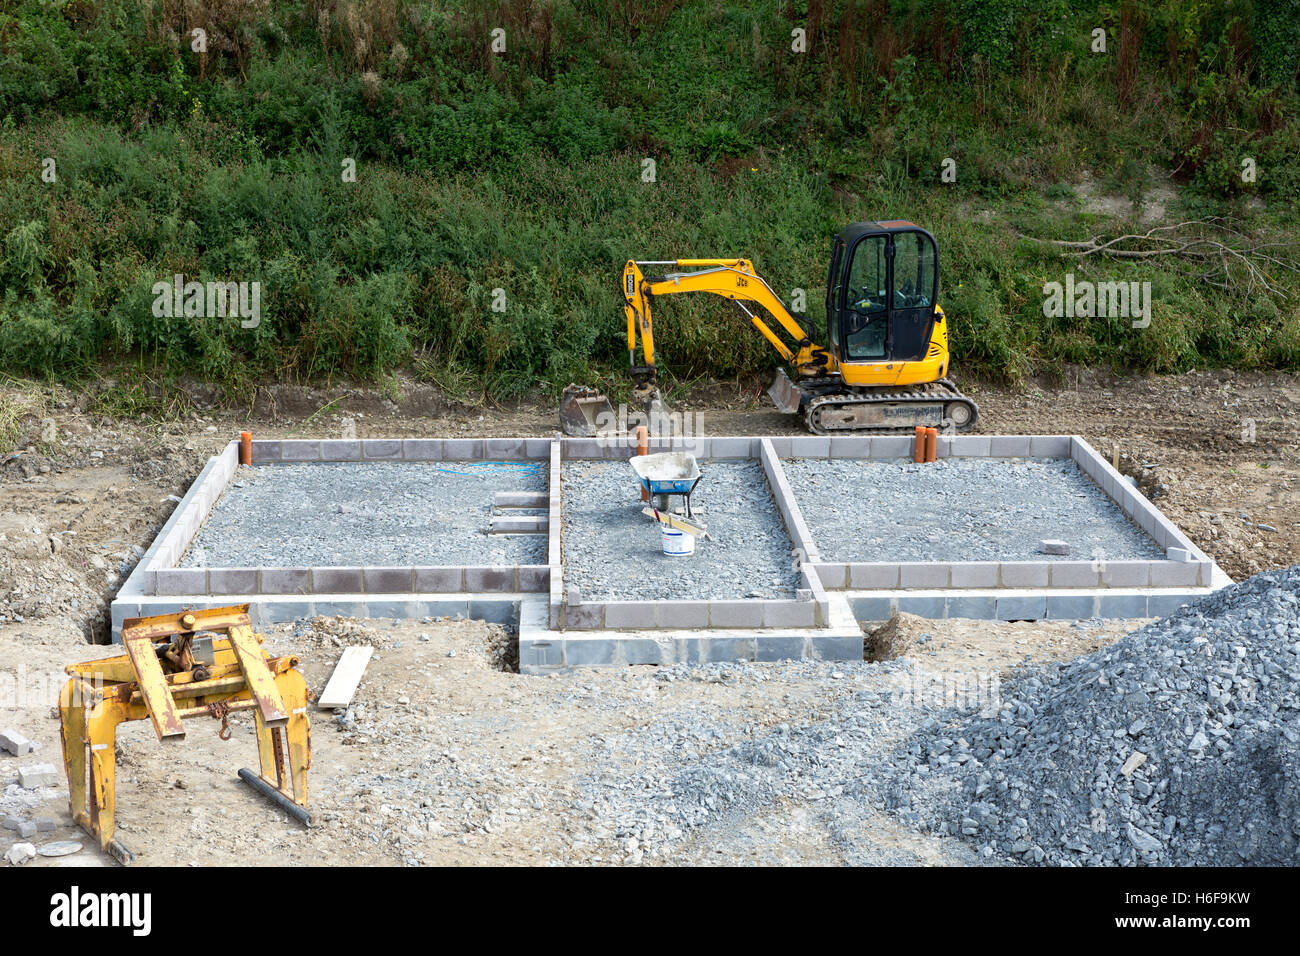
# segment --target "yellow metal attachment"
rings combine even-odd
[[[71,665],[66,670],[71,677],[60,695],[61,734],[72,816],[108,852],[125,865],[136,856],[115,838],[115,734],[118,723],[149,718],[161,742],[182,741],[186,733],[182,721],[190,716],[220,719],[222,740],[228,737],[226,718],[231,712],[252,710],[256,726],[261,775],[245,769],[238,776],[300,821],[312,823],[307,807],[307,771],[310,766],[310,724],[307,714],[308,691],[294,656],[270,658],[254,632],[246,605],[125,620],[121,634],[126,655]],[[202,661],[196,660],[195,644],[211,644]]]

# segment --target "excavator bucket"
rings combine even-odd
[[[768,395],[778,410],[783,413],[796,413],[800,407],[802,396],[800,389],[790,380],[784,369],[779,369],[768,390]]]
[[[599,431],[608,430],[615,426],[615,414],[608,397],[597,389],[571,384],[564,390],[559,410],[561,428],[564,434],[575,437],[595,437]]]

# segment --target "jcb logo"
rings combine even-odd
[[[747,287],[748,283],[746,279],[742,276],[737,276],[737,287],[740,288]]]
[[[625,277],[626,285],[626,296],[630,298],[634,295],[635,289],[635,275],[630,274]]]

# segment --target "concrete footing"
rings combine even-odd
[[[495,508],[533,508],[545,515],[497,514],[489,530],[498,533],[535,533],[548,535],[547,564],[517,566],[184,568],[178,565],[238,468],[238,443],[233,441],[202,470],[112,604],[112,634],[118,641],[124,619],[193,608],[249,603],[260,625],[318,615],[408,618],[460,616],[519,626],[521,671],[540,674],[566,667],[664,664],[682,661],[862,659],[861,622],[884,620],[896,609],[932,618],[958,617],[1000,620],[1127,618],[1163,615],[1232,581],[1126,479],[1078,436],[939,436],[938,457],[1068,457],[1167,555],[1164,561],[1084,561],[1065,559],[1005,562],[826,562],[782,470],[783,457],[886,459],[910,457],[910,437],[682,437],[651,439],[651,450],[686,450],[701,458],[758,459],[793,547],[802,582],[793,600],[585,601],[575,588],[565,588],[561,461],[568,459],[626,459],[635,453],[631,443],[619,440],[549,438],[253,441],[254,466],[287,462],[536,460],[547,463],[548,490],[540,493],[498,493]]]

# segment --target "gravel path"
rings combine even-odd
[[[547,481],[535,463],[438,462],[425,464],[383,462],[250,466],[240,468],[182,560],[180,567],[441,566],[546,563],[546,535],[487,535],[487,529],[497,491],[544,491]]]
[[[838,562],[1129,559],[1162,559],[1165,552],[1071,461],[1056,459],[986,459],[968,458],[926,464],[898,461],[794,459],[782,464],[823,559]],[[1072,546],[1069,556],[1047,556],[1037,550],[1041,539],[1060,539]]]
[[[658,527],[642,513],[635,475],[627,462],[568,462],[563,468],[565,585],[580,587],[584,597],[601,600],[785,598],[793,595],[798,578],[791,554],[792,547],[759,463],[722,461],[702,463],[703,476],[691,502],[698,519],[706,523],[714,541],[699,541],[692,557],[663,556]]]

